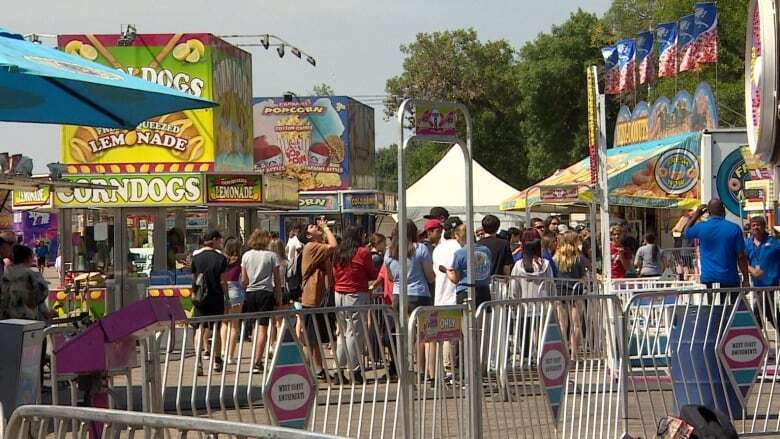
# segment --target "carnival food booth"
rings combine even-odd
[[[286,237],[293,225],[311,223],[317,217],[323,216],[335,223],[334,230],[339,234],[345,224],[359,224],[370,232],[378,229],[377,224],[390,220],[390,215],[395,212],[395,195],[377,191],[374,173],[374,112],[372,108],[347,96],[318,96],[302,97],[288,95],[283,97],[255,98],[253,108],[255,169],[263,175],[276,174],[297,179],[300,183],[299,209],[289,212],[260,212],[260,221],[263,226]]]
[[[621,108],[616,126],[614,147],[607,150],[607,172],[610,213],[617,219],[626,220],[639,238],[649,231],[655,232],[660,246],[666,248],[673,247],[672,229],[683,214],[716,196],[724,201],[730,221],[739,222],[752,209],[764,210],[774,216],[774,174],[770,168],[755,158],[748,149],[746,129],[718,129],[716,109],[710,88],[703,82],[692,96],[684,91],[679,92],[673,102],[661,96],[652,106],[640,102],[632,113],[627,107]],[[544,204],[560,212],[581,209],[597,201],[591,186],[590,159],[586,158],[556,173],[502,203],[502,210],[524,211],[532,205],[536,211]]]
[[[66,273],[62,289],[52,291],[52,303],[87,300],[85,307],[98,316],[149,295],[182,296],[188,309],[192,276],[189,269],[190,254],[198,247],[198,240],[207,229],[220,229],[224,236],[244,237],[256,224],[256,213],[259,208],[283,209],[297,206],[297,184],[286,179],[253,175],[252,134],[251,55],[211,34],[138,34],[129,42],[120,40],[120,35],[85,35],[59,35],[58,44],[64,51],[123,70],[147,80],[217,102],[218,107],[163,115],[143,122],[133,131],[73,126],[63,126],[61,160],[67,169],[63,179],[74,183],[109,186],[111,190],[91,187],[52,194],[52,207],[59,212],[63,267]]]

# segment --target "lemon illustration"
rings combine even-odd
[[[196,63],[200,60],[201,56],[200,52],[197,50],[193,50],[185,59],[187,62],[192,63]]]
[[[89,293],[92,300],[96,300],[101,299],[102,293],[100,290],[96,290]]]
[[[66,299],[66,295],[65,292],[61,291],[59,291],[58,293],[57,291],[56,297],[58,301],[63,301]]]
[[[82,44],[80,48],[79,49],[79,54],[83,57],[89,60],[94,61],[97,57],[98,55],[96,49],[92,46],[88,44]]]
[[[68,42],[65,47],[64,49],[66,53],[73,54],[77,53],[82,46],[83,44],[81,41],[77,40],[73,40],[69,42]]]
[[[186,44],[192,51],[197,50],[197,51],[201,57],[205,54],[205,47],[203,43],[199,40],[197,39],[191,39],[186,42]]]
[[[177,60],[182,61],[190,54],[191,50],[186,43],[181,43],[174,47],[172,52],[172,56]]]
[[[163,295],[167,297],[171,297],[175,294],[174,293],[173,289],[164,289],[163,291]]]
[[[136,144],[138,139],[136,131],[128,131],[125,135],[125,143],[126,145],[131,146]]]

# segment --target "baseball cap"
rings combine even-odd
[[[13,245],[17,243],[17,238],[15,234],[13,232],[9,231],[2,231],[4,232],[0,232],[0,243],[5,243],[11,245]]]
[[[424,216],[425,219],[441,218],[445,218],[445,219],[449,217],[449,213],[445,208],[441,207],[432,207],[430,210],[429,214]]]
[[[558,232],[562,234],[563,233],[565,233],[569,231],[569,227],[565,224],[559,224],[558,227]]]
[[[425,231],[425,232],[439,228],[443,228],[443,224],[441,220],[434,218],[430,218],[432,219],[427,219],[424,223],[423,231]]]
[[[453,230],[460,225],[463,224],[462,220],[457,216],[452,216],[448,218],[443,222],[443,228],[448,231]]]

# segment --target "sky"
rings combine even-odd
[[[318,65],[314,67],[288,53],[281,60],[273,49],[249,48],[253,56],[253,90],[255,96],[277,96],[288,90],[300,95],[309,94],[315,84],[328,83],[338,95],[367,96],[383,95],[386,79],[401,73],[403,59],[398,47],[414,40],[417,33],[474,27],[482,40],[506,39],[517,48],[554,24],[561,23],[577,8],[602,15],[612,0],[563,0],[549,1],[527,0],[383,0],[336,0],[326,1],[304,0],[189,0],[66,1],[58,0],[37,0],[28,2],[17,2],[3,14],[2,27],[25,34],[119,33],[122,24],[134,24],[140,33],[206,32],[220,35],[275,34],[315,57]],[[26,154],[34,159],[36,171],[45,170],[45,164],[60,160],[60,130],[59,126],[0,123],[0,151]],[[395,121],[383,121],[383,108],[376,105],[376,145],[380,148],[396,142],[397,128]],[[55,39],[43,38],[44,44],[55,45]]]

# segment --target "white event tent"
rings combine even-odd
[[[453,145],[443,158],[425,175],[406,190],[408,218],[413,220],[419,224],[423,221],[423,216],[429,213],[431,207],[438,206],[446,208],[450,214],[460,216],[464,221],[466,199],[465,190],[465,167],[463,155],[459,146]],[[501,221],[502,229],[519,225],[523,220],[525,216],[500,211],[499,206],[502,201],[517,194],[518,190],[512,187],[493,175],[474,160],[473,165],[473,192],[475,220],[475,224],[479,224],[483,216],[490,214],[496,215]]]

